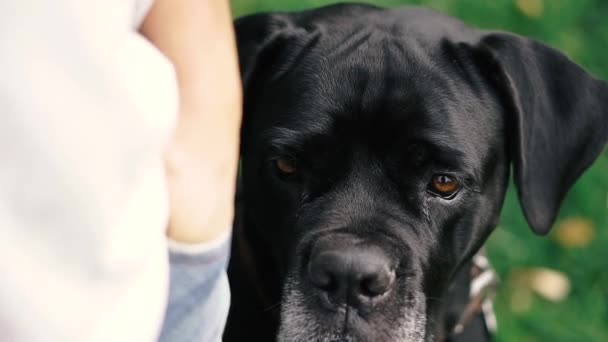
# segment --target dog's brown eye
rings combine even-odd
[[[429,185],[430,191],[435,194],[445,198],[448,198],[454,195],[459,189],[460,185],[454,177],[448,175],[442,174],[438,174],[433,176],[430,184]]]
[[[275,164],[278,170],[282,173],[286,175],[293,175],[297,171],[295,159],[284,158],[280,158],[275,161]]]

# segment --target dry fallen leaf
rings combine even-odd
[[[530,282],[530,288],[536,293],[547,300],[555,302],[563,301],[568,295],[571,287],[569,278],[562,272],[546,268],[537,268],[532,271]]]
[[[518,9],[525,15],[529,17],[536,18],[540,17],[543,13],[544,9],[544,5],[543,0],[516,0],[515,3]]]
[[[571,287],[569,278],[562,272],[546,268],[532,268],[528,269],[521,269],[513,271],[509,277],[509,281],[514,291],[511,301],[512,310],[519,312],[527,311],[531,303],[530,290],[548,301],[558,302],[562,301],[568,296]]]
[[[593,222],[587,219],[578,217],[574,217],[563,220],[559,222],[555,229],[554,239],[563,247],[570,248],[585,247],[592,241],[595,235],[595,229],[593,225]]]

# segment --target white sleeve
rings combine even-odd
[[[0,339],[8,341],[152,341],[157,338],[165,309],[168,286],[168,262],[165,232],[167,217],[167,194],[161,154],[171,134],[177,113],[177,87],[172,66],[161,53],[132,29],[132,2],[125,0],[1,0],[0,8],[0,157],[3,162],[0,170]]]

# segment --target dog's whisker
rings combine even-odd
[[[427,300],[431,300],[437,302],[444,302],[445,300],[445,299],[437,297],[433,297],[427,296],[426,297]]]
[[[273,304],[262,310],[262,312],[267,312],[275,309],[281,306],[282,302],[280,299],[277,303]]]

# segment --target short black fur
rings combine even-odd
[[[309,341],[429,341],[448,335],[459,311],[467,300],[470,260],[496,226],[512,167],[523,210],[533,231],[542,235],[548,233],[567,191],[604,148],[608,137],[608,88],[557,51],[535,41],[506,33],[478,31],[435,11],[414,7],[383,9],[371,6],[344,4],[296,13],[257,14],[235,21],[245,98],[242,138],[242,165],[232,259],[229,270],[232,293],[232,305],[224,341]],[[453,199],[444,199],[428,191],[430,178],[439,173],[456,179],[461,187]],[[482,341],[488,339],[482,320],[477,319],[451,341]],[[276,160],[284,158],[295,162],[297,172],[287,176],[277,169]]]

